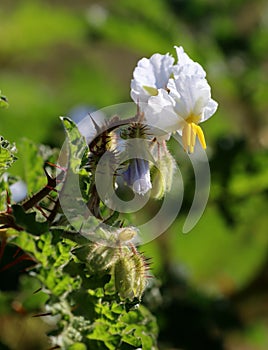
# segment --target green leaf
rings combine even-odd
[[[26,213],[20,205],[13,205],[12,208],[14,217],[15,217],[16,224],[26,230],[26,231],[35,235],[40,235],[48,231],[48,223],[46,222],[40,222],[36,221],[36,213]]]
[[[14,144],[11,144],[1,136],[0,137],[0,175],[8,168],[9,168],[16,159],[15,154],[17,152],[16,148]]]
[[[76,343],[74,344],[69,347],[68,346],[68,350],[87,350],[86,345],[82,343]]]
[[[9,104],[8,105],[8,101],[6,97],[2,95],[1,94],[1,90],[0,92],[0,108],[7,108]]]
[[[124,329],[122,332],[122,339],[128,343],[136,346],[134,338],[137,340],[139,339],[144,350],[149,350],[153,349],[153,345],[156,346],[156,342],[158,330],[155,317],[143,306],[141,305],[136,309],[124,314],[123,313],[119,320],[125,323]],[[133,339],[133,334],[132,330],[135,330],[134,335]]]
[[[112,335],[109,331],[109,323],[103,320],[97,320],[94,325],[94,329],[92,333],[88,334],[87,338],[90,339],[105,341],[111,341],[114,339],[114,335]]]
[[[20,232],[13,230],[9,230],[8,233],[12,238],[11,237],[11,242],[15,244],[21,248],[23,250],[34,255],[36,258],[37,254],[36,241],[36,237],[33,236],[24,231],[18,231]]]
[[[79,174],[83,175],[84,173],[82,169],[81,171],[81,164],[83,164],[83,160],[84,160],[88,153],[88,146],[85,139],[81,134],[76,124],[70,119],[66,117],[60,117],[65,129],[68,138],[69,154],[68,158],[70,163],[70,167],[75,174]]]
[[[39,146],[33,142],[25,138],[20,142],[19,146],[19,151],[23,154],[23,158],[24,178],[27,184],[28,190],[30,194],[34,193],[40,190],[44,186],[46,185],[47,180],[43,170],[44,164],[44,160],[39,149]]]
[[[0,174],[0,211],[4,211],[6,210],[7,200],[7,196],[8,186],[7,179],[5,175],[4,176]],[[1,174],[1,170],[0,172]]]

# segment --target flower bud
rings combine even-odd
[[[118,257],[116,250],[116,248],[105,246],[96,243],[92,243],[85,246],[77,248],[78,249],[73,250],[73,254],[76,255],[78,259],[85,263],[88,270],[90,274],[92,274],[100,272],[104,272],[110,269],[113,264],[114,264]]]
[[[166,150],[164,155],[163,155],[156,161],[154,170],[152,172],[152,182],[153,184],[151,192],[151,196],[156,199],[162,199],[165,193],[170,191],[172,184],[173,176],[176,164],[174,159],[168,151]]]
[[[141,195],[145,195],[152,187],[150,176],[149,164],[148,160],[137,158],[133,158],[130,162],[128,169],[123,173],[123,177],[129,187],[132,188],[133,192],[138,194]]]
[[[119,294],[122,299],[132,299],[135,297],[140,300],[146,286],[146,273],[147,267],[144,260],[141,255],[137,252],[133,252],[125,249],[125,255],[121,254],[115,265],[114,271],[115,281],[115,287]]]
[[[137,234],[137,229],[136,229],[133,227],[126,227],[118,230],[118,241],[121,243],[123,243],[131,241]]]
[[[146,287],[147,282],[146,275],[147,270],[147,266],[143,258],[140,254],[133,254],[132,258],[134,262],[135,268],[135,278],[133,282],[133,286],[134,296],[138,298],[139,299],[141,299],[143,293]]]
[[[135,266],[133,260],[129,259],[129,257],[121,256],[117,261],[114,268],[115,284],[116,289],[122,299],[133,299],[134,297],[133,285],[135,277]]]

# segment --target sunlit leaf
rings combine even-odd
[[[76,173],[83,173],[83,170],[80,169],[82,161],[86,156],[88,151],[88,147],[85,139],[81,134],[76,124],[70,119],[66,117],[61,117],[68,139],[69,153],[68,159],[69,159],[70,166],[73,172]]]
[[[27,185],[28,191],[30,195],[38,191],[44,186],[46,185],[47,181],[43,168],[44,168],[44,160],[39,150],[39,147],[32,141],[28,139],[24,138],[18,146],[20,154],[23,156],[23,164],[24,178]]]
[[[9,141],[5,140],[1,135],[0,138],[0,175],[7,169],[8,169],[17,158],[16,157],[15,158],[16,148],[14,144],[10,144]]]

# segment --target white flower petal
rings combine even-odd
[[[170,96],[174,99],[175,103],[175,107],[174,108],[177,114],[184,119],[186,119],[191,116],[195,116],[201,118],[203,115],[204,109],[210,100],[210,86],[205,79],[198,76],[187,75],[181,74],[181,76],[168,83],[168,88],[170,91]]]
[[[178,59],[178,63],[181,65],[190,64],[188,63],[192,63],[195,62],[191,59],[190,58],[185,52],[182,46],[179,47],[175,46],[173,47],[175,48],[177,55]]]
[[[148,101],[148,105],[144,108],[145,118],[145,123],[149,125],[154,130],[154,134],[159,135],[164,135],[177,130],[181,122],[180,117],[176,113],[174,109],[174,101],[165,89],[160,89],[158,95],[150,97]]]
[[[185,53],[183,48],[181,46],[179,47],[175,46],[176,51],[178,59],[178,63],[173,67],[173,73],[175,77],[179,76],[182,73],[188,75],[197,75],[203,78],[207,77],[206,76],[206,73],[200,64],[194,61]]]
[[[218,103],[215,100],[211,99],[210,99],[206,106],[204,110],[204,113],[200,121],[201,122],[205,121],[211,117],[216,111],[218,107]]]
[[[133,78],[131,82],[131,97],[136,103],[141,102],[147,102],[152,93],[150,94],[151,88],[156,90],[156,94],[158,89],[165,88],[167,84],[169,78],[172,72],[173,62],[174,64],[174,58],[168,54],[162,55],[157,53],[153,55],[149,59],[143,58],[139,61],[135,69],[133,74]]]

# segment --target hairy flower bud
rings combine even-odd
[[[135,278],[133,282],[133,286],[134,296],[138,298],[139,299],[141,299],[143,293],[146,287],[147,281],[146,276],[147,268],[148,268],[145,262],[143,257],[139,254],[135,253],[137,254],[133,254],[132,259],[134,263],[135,267]]]
[[[120,256],[116,263],[114,268],[115,284],[116,289],[122,299],[133,299],[134,297],[140,299],[143,293],[146,286],[146,274],[147,266],[142,256],[137,252],[125,250]]]
[[[80,247],[73,250],[73,254],[77,256],[78,259],[85,263],[88,270],[90,274],[98,273],[100,272],[104,272],[110,269],[113,264],[114,264],[118,257],[116,250],[116,248],[101,245],[96,243],[92,243],[85,246]]]
[[[152,182],[153,184],[151,192],[151,196],[156,199],[162,199],[166,192],[169,192],[171,188],[172,184],[173,177],[174,171],[176,164],[174,159],[170,153],[166,150],[164,155],[163,155],[156,161],[155,166],[152,172]]]
[[[129,257],[123,256],[117,260],[117,261],[114,268],[115,284],[116,289],[122,299],[133,299],[134,295],[133,287],[133,283],[135,278],[135,270],[134,272],[135,266],[133,260],[129,259]]]

